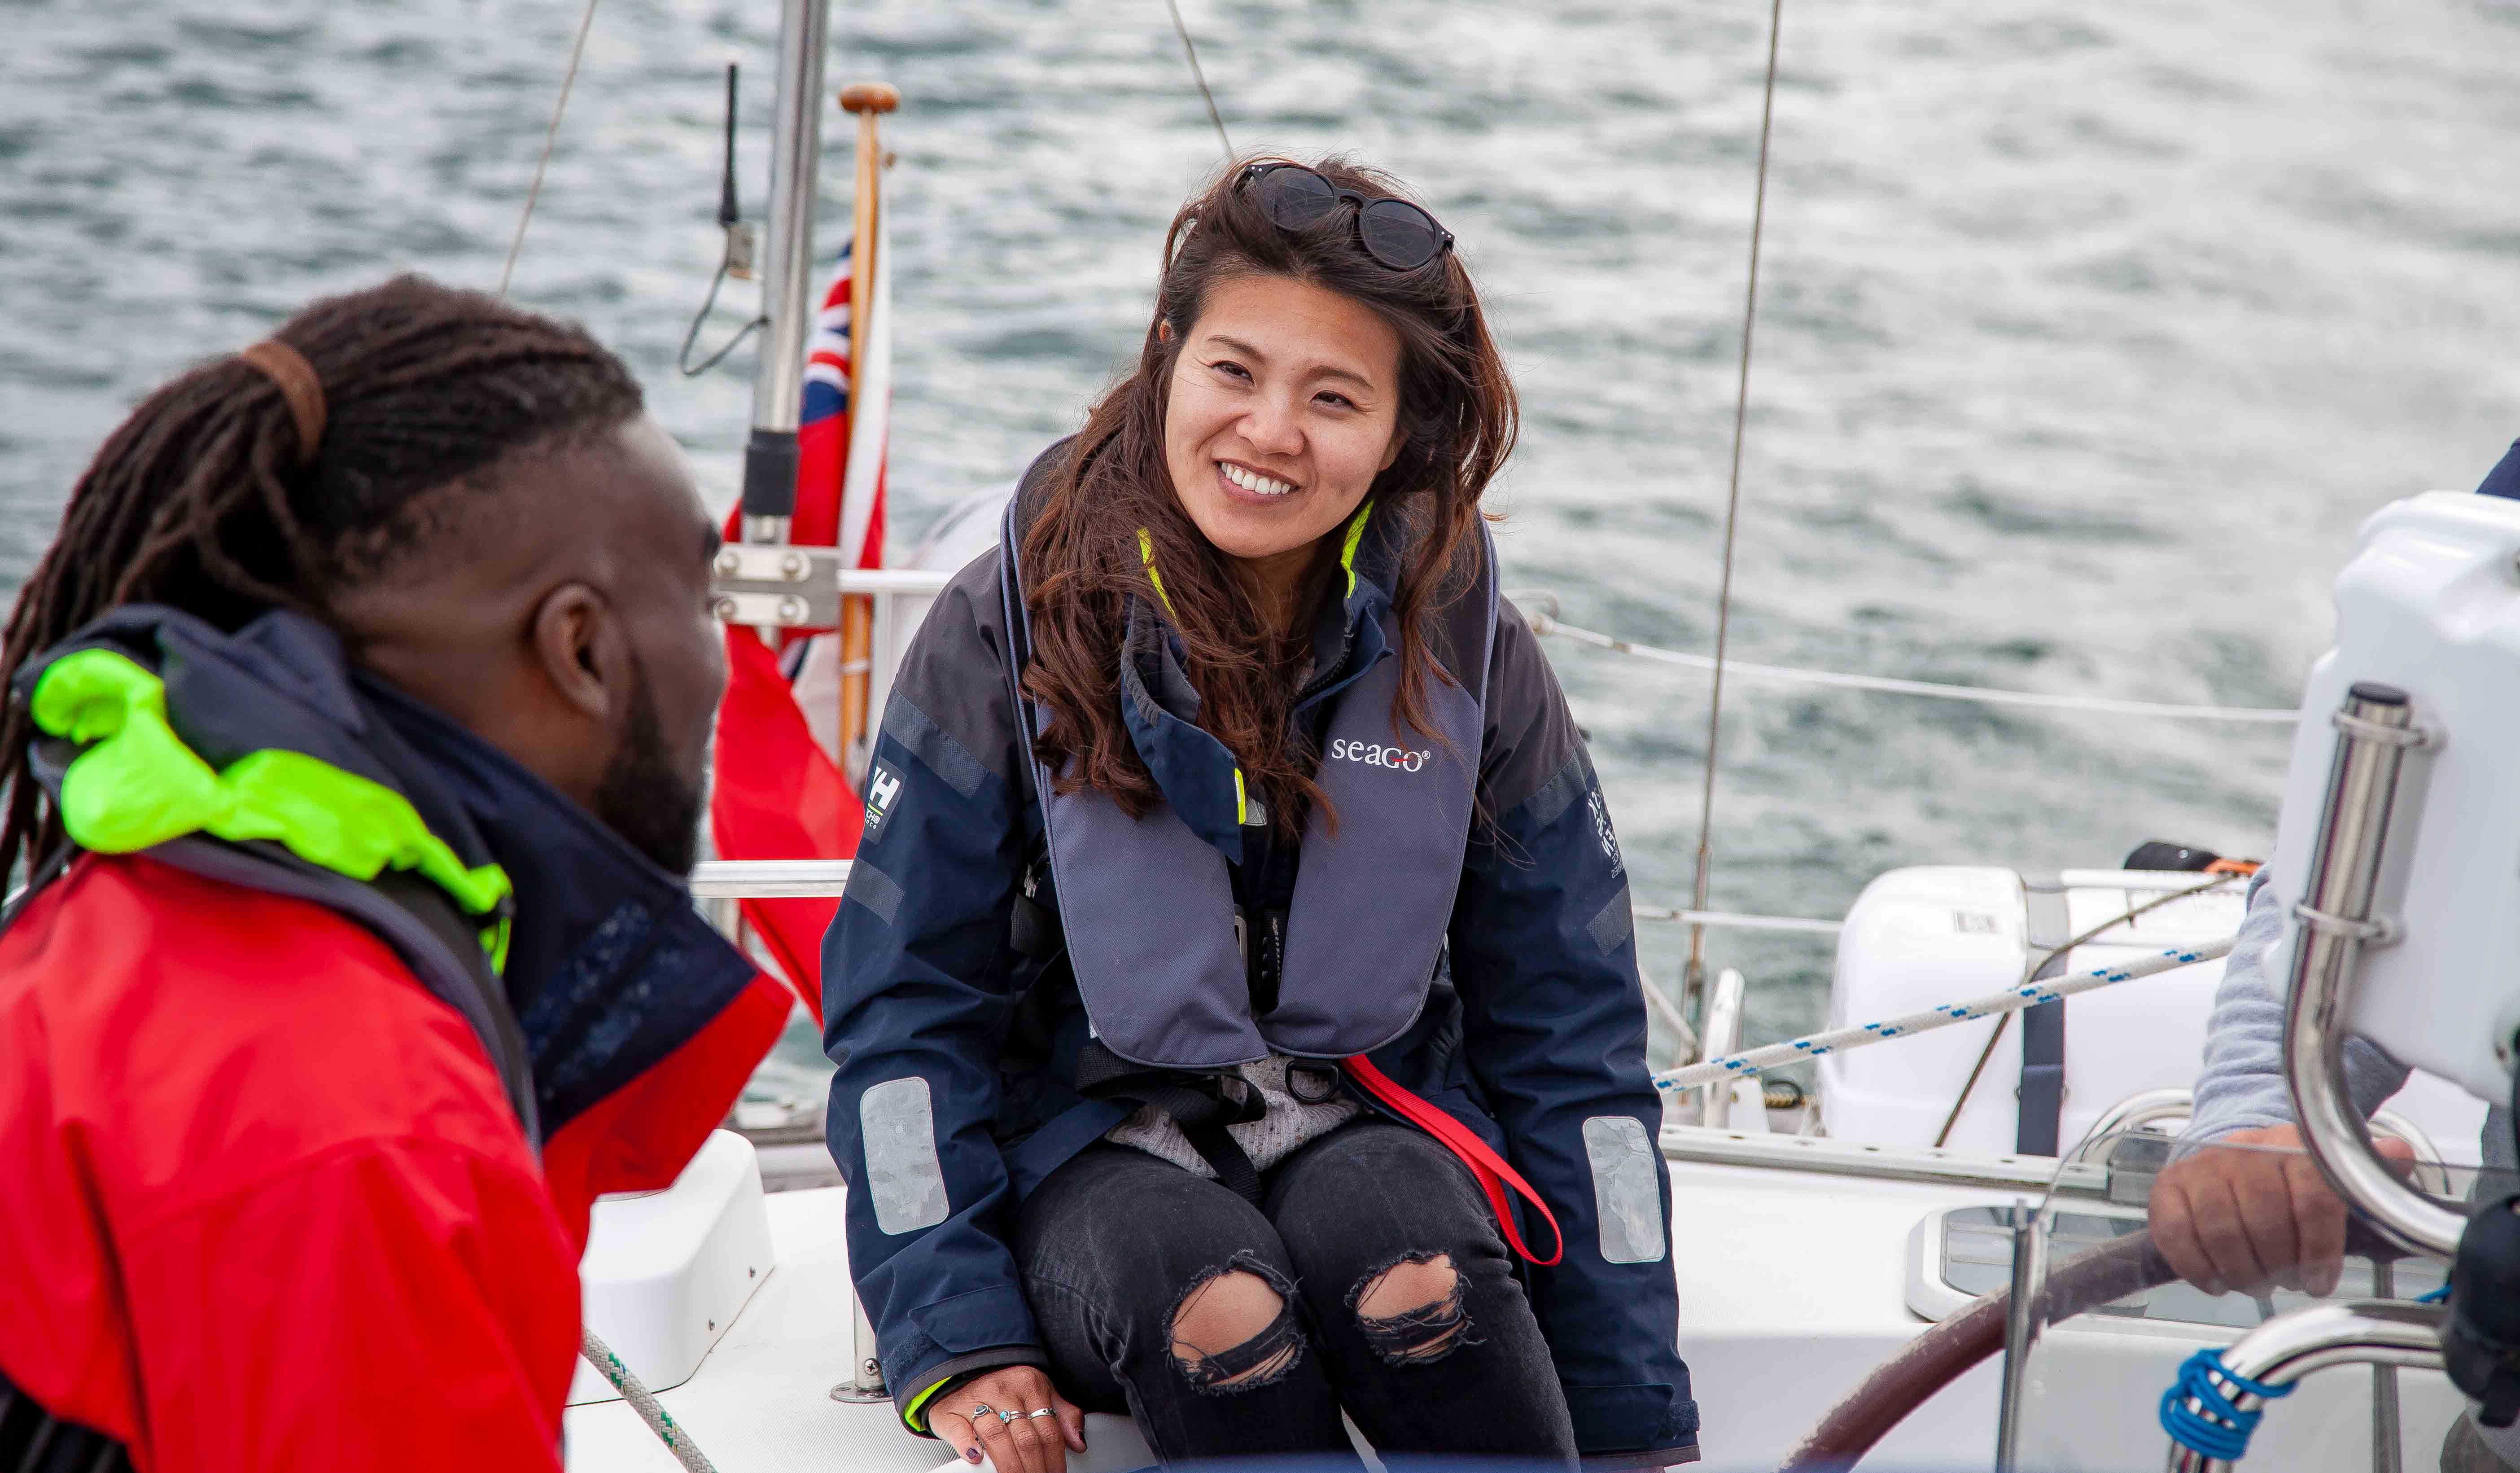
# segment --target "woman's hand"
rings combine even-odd
[[[1045,1372],[1031,1366],[1011,1366],[978,1375],[939,1397],[926,1412],[929,1428],[955,1448],[968,1463],[979,1463],[985,1451],[996,1473],[1065,1473],[1067,1450],[1085,1451],[1081,1409],[1057,1393]]]

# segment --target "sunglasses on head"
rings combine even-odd
[[[1340,188],[1312,168],[1289,162],[1262,162],[1246,166],[1238,181],[1249,190],[1272,222],[1290,232],[1310,229],[1346,204],[1357,206],[1356,224],[1359,240],[1368,254],[1390,270],[1405,272],[1424,266],[1453,246],[1455,240],[1427,211],[1409,202],[1392,198],[1374,198]]]

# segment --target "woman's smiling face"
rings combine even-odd
[[[1216,284],[1175,361],[1167,400],[1165,436],[1166,464],[1184,509],[1204,536],[1224,553],[1256,564],[1272,580],[1300,572],[1308,549],[1350,517],[1399,451],[1399,336],[1373,309],[1330,291],[1282,276],[1246,274]]]

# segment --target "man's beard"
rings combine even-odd
[[[679,773],[667,745],[644,666],[634,667],[637,684],[631,701],[624,743],[603,774],[595,796],[595,815],[649,859],[677,876],[688,876],[697,862],[699,821],[704,802],[703,785]]]

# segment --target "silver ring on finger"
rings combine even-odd
[[[973,1404],[967,1418],[976,1424],[979,1418],[985,1415],[999,1415],[1003,1421],[1005,1414],[998,1411],[984,1403],[979,1403]]]
[[[1022,1418],[1023,1413],[1008,1410],[1003,1410],[996,1413],[1000,1418],[1002,1425],[1010,1425],[1013,1422]]]
[[[1056,1416],[1055,1408],[1042,1408],[1025,1413],[1029,1417],[1034,1419]]]

